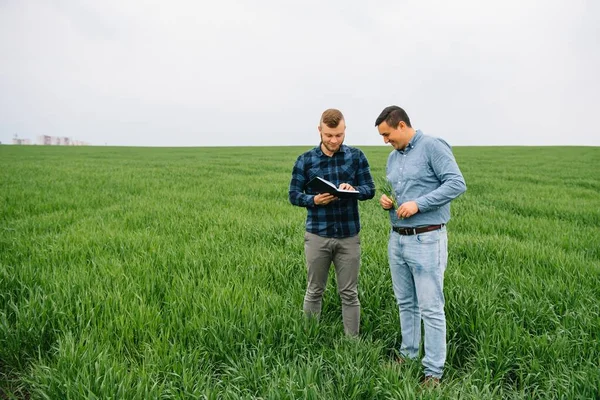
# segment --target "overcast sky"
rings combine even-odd
[[[600,127],[596,118],[600,113],[600,2],[595,0],[393,1],[160,0],[0,0],[0,142],[9,143],[14,135],[34,140],[41,134],[64,136],[98,145],[177,146],[313,145],[318,143],[317,123],[323,109],[338,108],[346,115],[346,143],[353,145],[384,145],[373,123],[383,108],[394,103],[406,109],[415,127],[454,145],[600,145]]]

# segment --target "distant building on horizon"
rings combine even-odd
[[[31,140],[29,139],[23,138],[19,138],[15,136],[12,140],[12,144],[15,145],[31,145]]]
[[[39,135],[37,138],[37,143],[32,143],[31,139],[23,138],[19,138],[16,134],[12,140],[12,145],[30,145],[34,144],[43,145],[68,146],[88,146],[89,143],[82,141],[78,140],[74,140],[69,137],[63,137],[44,135]]]
[[[52,137],[47,135],[42,135],[38,136],[38,144],[43,145],[51,145],[52,143]]]
[[[45,135],[39,135],[38,138],[38,144],[43,145],[49,145],[72,146],[85,146],[90,144],[84,141],[74,140],[69,137],[60,137]]]

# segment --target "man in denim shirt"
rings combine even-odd
[[[289,200],[294,205],[307,208],[305,243],[305,251],[307,266],[307,287],[304,300],[304,313],[318,317],[321,311],[322,298],[327,282],[330,265],[334,264],[338,287],[342,303],[342,314],[345,332],[349,336],[358,336],[360,323],[360,304],[357,291],[360,260],[360,225],[358,207],[358,201],[374,198],[375,188],[367,159],[361,150],[344,145],[345,129],[345,121],[341,111],[331,108],[323,113],[318,127],[322,143],[298,157],[294,166],[289,191]],[[359,191],[358,198],[338,198],[326,193],[316,194],[306,187],[307,183],[315,177],[322,177],[341,189]]]
[[[421,337],[421,319],[424,325],[424,341],[425,353],[422,363],[424,367],[426,383],[438,383],[442,376],[446,357],[446,326],[443,289],[444,273],[447,262],[447,238],[446,225],[450,218],[450,202],[466,191],[466,184],[449,146],[444,140],[425,135],[420,131],[412,128],[409,117],[401,107],[389,106],[382,111],[375,123],[385,143],[391,144],[394,148],[388,158],[386,172],[387,178],[392,185],[398,208],[394,209],[393,200],[384,194],[380,199],[381,206],[389,212],[392,227],[388,247],[388,254],[394,292],[399,308],[402,338],[400,356],[413,359],[418,357]]]

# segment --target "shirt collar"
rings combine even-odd
[[[317,155],[321,156],[325,155],[322,150],[321,147],[321,143],[315,147],[315,148]],[[343,143],[340,147],[340,148],[334,155],[338,153],[345,153],[347,148],[348,147],[344,144]]]
[[[423,134],[420,130],[416,130],[415,134],[411,140],[409,142],[407,146],[411,148],[415,148],[414,147],[419,140],[420,140],[423,135]]]
[[[422,138],[423,134],[422,131],[416,129],[415,134],[403,150],[398,150],[404,152],[405,152],[410,150],[414,148],[418,141]]]

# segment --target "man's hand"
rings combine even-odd
[[[397,214],[398,218],[407,218],[415,214],[419,211],[417,203],[414,201],[410,201],[408,202],[402,203],[399,207],[397,211]]]
[[[341,185],[340,183],[339,189],[346,190],[355,190],[350,184],[346,183],[342,183]]]
[[[317,205],[327,205],[333,201],[337,200],[337,197],[327,193],[323,193],[321,194],[315,195],[314,200],[314,204]]]
[[[384,194],[380,197],[379,202],[383,209],[388,210],[392,208],[393,206],[393,201],[386,195]]]

